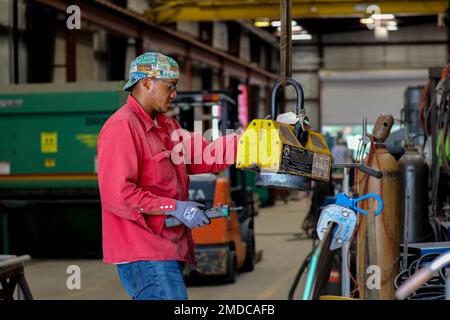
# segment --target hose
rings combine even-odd
[[[418,289],[414,293],[407,297],[408,300],[441,300],[445,299],[445,293],[447,282],[445,275],[445,267],[438,269],[438,275],[431,278],[423,285]],[[401,272],[395,277],[394,282],[394,286],[396,290],[407,280],[410,278],[420,270],[422,270],[423,265],[428,264],[442,254],[436,253],[428,253],[415,260],[410,264],[408,268]]]
[[[442,112],[446,115],[443,115],[443,129],[441,143],[440,147],[441,153],[441,158],[443,167],[446,173],[450,176],[450,166],[449,166],[447,157],[446,152],[446,146],[448,142],[448,131],[450,126],[449,121],[449,116],[448,95],[446,100],[447,102],[446,107],[447,107],[445,111]]]
[[[435,94],[429,99],[428,108],[426,107],[427,101],[426,97],[430,91],[430,82],[428,82],[422,94],[420,102],[421,106],[420,117],[419,117],[426,136],[436,140],[437,130],[441,129],[442,139],[441,144],[437,146],[438,150],[432,150],[433,155],[436,151],[436,156],[440,158],[429,170],[429,175],[430,181],[429,186],[431,190],[429,201],[429,217],[435,217],[436,213],[438,198],[438,192],[440,176],[440,160],[443,168],[447,175],[450,175],[450,166],[446,157],[445,149],[447,136],[450,129],[449,119],[449,110],[450,74],[450,63],[442,70],[439,83],[437,85]],[[428,127],[428,122],[436,123],[436,130],[431,131]],[[436,112],[436,118],[430,119],[433,107]],[[441,100],[439,104],[437,99],[438,95],[441,95]],[[440,156],[437,154],[439,149]]]
[[[433,236],[433,241],[436,242],[440,242],[449,241],[448,236],[441,226],[440,222],[436,217],[432,217],[431,219],[430,217],[429,223],[431,227]]]
[[[307,256],[303,262],[297,273],[289,292],[288,299],[289,300],[294,300],[294,295],[295,291],[297,288],[301,278],[308,265],[310,264],[312,256],[315,250],[315,246],[313,249]]]

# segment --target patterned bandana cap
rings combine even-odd
[[[176,61],[172,58],[157,52],[147,52],[137,57],[130,65],[129,80],[122,89],[125,91],[131,91],[132,86],[136,84],[140,80],[146,77],[158,78],[175,79],[179,79],[179,67]]]

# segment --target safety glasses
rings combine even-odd
[[[176,89],[177,91],[177,84],[167,80],[159,78],[151,78],[154,80],[161,81],[167,83],[168,88],[171,93],[175,91]]]

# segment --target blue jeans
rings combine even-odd
[[[121,281],[127,293],[134,300],[188,300],[187,292],[183,276],[183,271],[184,263],[177,261],[138,261],[135,262],[117,265],[118,273]]]

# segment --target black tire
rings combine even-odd
[[[256,252],[254,234],[253,229],[248,229],[246,236],[244,240],[247,246],[246,255],[244,263],[242,267],[241,266],[241,271],[246,272],[250,272],[254,270],[255,269],[256,259]]]
[[[235,251],[231,250],[230,250],[228,254],[227,261],[227,274],[223,277],[222,282],[222,283],[226,284],[230,284],[236,282],[237,266],[236,259],[236,255]]]

